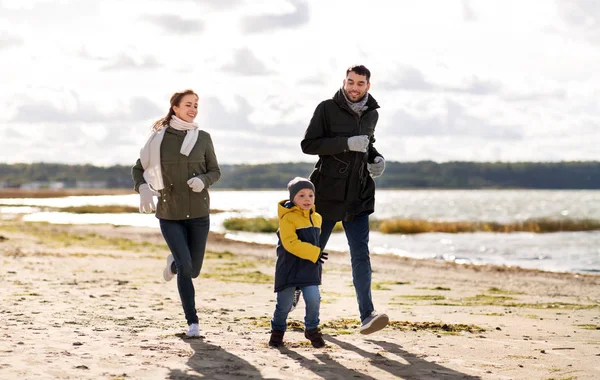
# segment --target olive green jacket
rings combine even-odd
[[[175,220],[183,220],[201,217],[209,215],[210,209],[210,200],[208,188],[219,180],[221,173],[210,136],[207,132],[199,130],[198,140],[187,157],[179,152],[187,132],[176,130],[170,127],[165,132],[160,151],[162,175],[165,187],[160,192],[157,205],[156,217],[160,219]],[[132,170],[132,175],[135,191],[139,193],[139,185],[146,183],[143,177],[144,170],[139,158]],[[197,193],[192,191],[186,182],[193,177],[198,177],[206,185],[202,192]]]

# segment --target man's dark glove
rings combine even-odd
[[[322,251],[319,256],[318,261],[319,262],[322,264],[324,263],[324,261],[328,259],[328,253],[323,251]]]

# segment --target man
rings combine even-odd
[[[370,334],[386,327],[390,318],[385,314],[377,314],[374,310],[371,294],[371,268],[368,244],[369,240],[369,214],[374,212],[375,184],[373,178],[380,176],[385,169],[385,160],[373,145],[375,141],[374,134],[376,124],[378,120],[378,104],[368,92],[370,87],[370,71],[363,65],[348,67],[343,86],[333,97],[320,103],[316,109],[301,143],[304,154],[319,155],[319,159],[310,177],[316,189],[315,208],[323,217],[320,241],[321,250],[324,250],[336,222],[342,221],[350,250],[353,280],[360,313],[361,324],[360,333]]]

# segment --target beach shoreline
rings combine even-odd
[[[184,339],[185,324],[174,280],[166,284],[160,277],[167,251],[159,231],[153,228],[76,225],[27,224],[16,221],[0,221],[1,280],[4,289],[0,314],[0,378],[146,379],[243,378],[296,379],[480,378],[487,379],[591,379],[600,377],[600,275],[556,272],[487,265],[471,265],[387,255],[372,255],[373,278],[372,291],[376,309],[388,313],[392,325],[369,337],[358,334],[357,306],[352,285],[349,254],[332,251],[323,273],[321,320],[327,346],[321,350],[312,348],[298,329],[302,327],[303,303],[291,313],[285,347],[279,350],[268,347],[269,320],[274,308],[273,279],[275,251],[272,245],[233,241],[211,232],[201,277],[195,281],[202,339]]]

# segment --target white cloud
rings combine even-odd
[[[95,2],[68,0],[1,0],[0,5],[0,72],[6,73],[0,91],[1,161],[52,161],[105,164],[133,164],[152,122],[166,113],[171,93],[191,87],[201,95],[198,123],[212,135],[221,162],[315,161],[300,151],[300,140],[317,104],[338,90],[347,66],[361,62],[372,70],[372,94],[381,105],[376,146],[388,160],[584,160],[597,159],[599,108],[597,102],[600,79],[596,69],[600,64],[600,7],[593,2],[560,0],[554,2],[520,1],[425,0],[397,2],[392,12],[388,0],[373,0],[366,4],[353,0],[268,0],[257,2],[238,0],[148,0],[142,9],[136,2],[110,0]]]
[[[241,24],[243,32],[250,33],[258,33],[274,31],[278,29],[293,28],[307,24],[309,20],[309,8],[307,2],[299,0],[301,1],[291,1],[294,8],[292,12],[275,15],[264,15],[248,16],[243,19]]]

